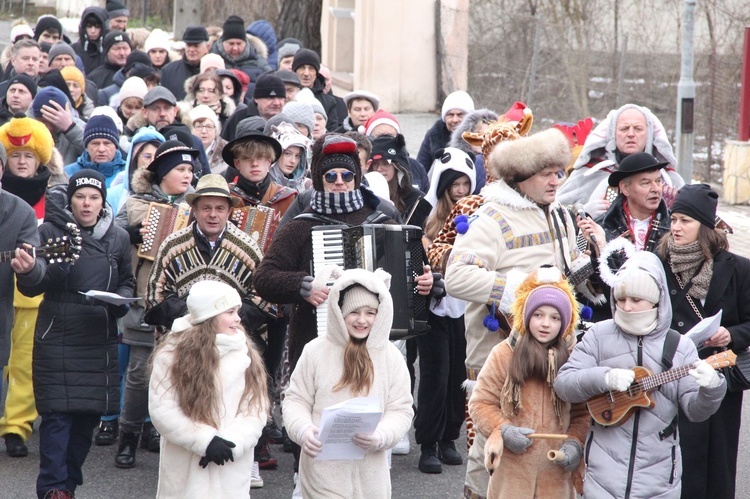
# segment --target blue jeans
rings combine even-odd
[[[83,484],[82,467],[90,449],[93,432],[99,421],[99,414],[47,413],[41,415],[41,423],[39,429],[40,469],[37,481],[37,496],[41,499],[46,495],[49,490],[57,489],[75,492],[77,486]]]

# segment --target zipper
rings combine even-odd
[[[105,291],[109,291],[112,277],[112,257],[113,256],[109,255],[109,273],[107,286],[105,289]]]
[[[671,449],[672,461],[672,466],[670,475],[669,484],[672,485],[674,481],[676,472],[676,447],[673,445]]]
[[[56,316],[53,316],[48,327],[41,336],[41,339],[45,339],[46,335],[47,335],[53,326]]]
[[[105,378],[105,413],[109,405],[109,377],[108,368],[110,361],[108,346],[109,324],[109,316],[107,307],[103,307],[105,312],[106,323],[107,325],[105,329],[105,353],[106,357]],[[111,266],[110,268],[110,274],[111,272]]]
[[[637,447],[637,440],[640,416],[641,413],[639,409],[634,416],[633,431],[631,443],[631,447],[627,481],[624,499],[629,499],[632,486],[632,481],[634,472],[635,458]],[[641,367],[642,363],[643,338],[639,335],[637,342],[637,365]]]
[[[584,457],[584,463],[586,468],[588,467],[589,455],[589,454],[593,439],[593,430],[590,430],[588,437],[588,439],[585,446]]]

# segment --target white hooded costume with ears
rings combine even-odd
[[[344,272],[331,289],[328,299],[328,330],[325,337],[319,337],[307,344],[293,373],[283,404],[284,421],[290,438],[299,443],[301,434],[312,425],[319,426],[323,409],[358,396],[376,397],[380,400],[383,416],[377,428],[384,440],[381,450],[367,453],[362,460],[317,461],[303,453],[300,460],[299,473],[303,497],[352,499],[357,498],[391,498],[391,487],[386,450],[397,444],[410,427],[413,415],[409,376],[402,354],[389,340],[393,314],[393,301],[383,278],[389,274],[379,270],[374,273],[359,269],[351,269]],[[348,388],[333,392],[333,387],[340,381],[343,371],[343,354],[350,339],[341,310],[340,299],[342,292],[353,285],[360,285],[377,295],[380,305],[366,344],[374,369],[373,383],[368,394],[354,393]]]

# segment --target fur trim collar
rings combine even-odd
[[[563,133],[559,130],[551,128],[527,137],[522,137],[516,140],[500,142],[494,149],[487,160],[487,170],[493,177],[507,180],[524,181],[548,166],[555,166],[563,170],[571,161],[571,150],[569,142]]]
[[[486,185],[481,191],[480,195],[484,198],[486,202],[492,202],[518,210],[536,210],[541,208],[538,205],[512,188],[505,181],[499,180]]]
[[[248,33],[247,38],[248,43],[253,47],[257,55],[267,60],[269,51],[268,47],[262,39],[256,36],[252,35]]]
[[[131,189],[134,194],[148,194],[152,192],[152,184],[155,177],[153,172],[146,169],[138,169],[133,172],[131,180]]]

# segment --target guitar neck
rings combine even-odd
[[[15,258],[15,250],[11,250],[7,251],[4,251],[0,252],[0,263],[10,262],[11,260]],[[25,248],[21,248],[24,250],[28,253],[34,255],[33,250],[32,250]]]

